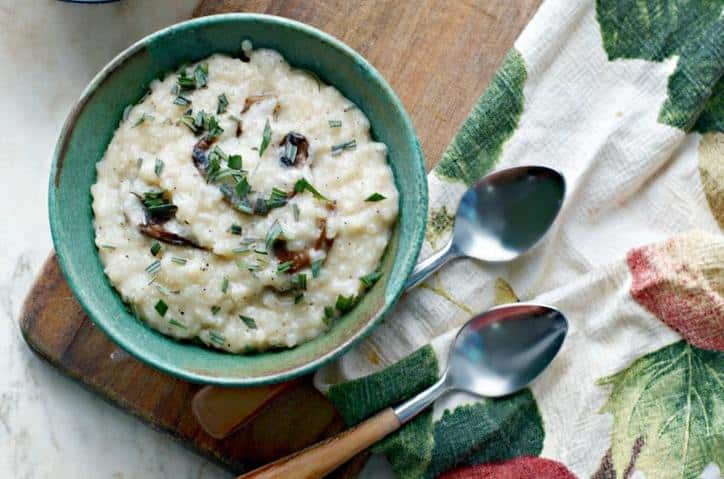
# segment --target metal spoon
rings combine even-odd
[[[555,219],[561,207],[565,192],[565,180],[559,172],[543,166],[523,166],[496,171],[484,177],[468,189],[463,196],[457,209],[453,234],[448,244],[415,267],[405,286],[406,291],[413,288],[438,269],[452,259],[465,256],[489,262],[511,261],[534,246],[545,234]]]
[[[499,397],[519,391],[540,375],[553,359],[561,347],[567,331],[567,321],[561,312],[549,306],[527,303],[520,303],[493,308],[471,319],[459,331],[451,348],[447,368],[438,382],[416,396],[395,408],[388,408],[362,423],[336,436],[239,477],[238,479],[269,479],[298,478],[311,479],[323,477],[358,453],[398,429],[448,391],[457,390],[484,397]]]

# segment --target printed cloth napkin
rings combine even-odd
[[[566,176],[568,191],[561,215],[542,245],[521,259],[502,266],[458,259],[405,297],[364,343],[316,375],[316,385],[334,402],[350,426],[388,405],[395,405],[433,383],[444,366],[448,346],[458,327],[474,314],[501,302],[529,300],[557,306],[569,319],[569,334],[557,358],[533,386],[507,398],[486,401],[459,393],[439,399],[434,408],[376,446],[373,451],[385,454],[397,478],[637,478],[720,478],[724,469],[724,236],[724,3],[720,0],[547,0],[517,41],[430,177],[430,214],[422,259],[448,241],[458,200],[469,185],[495,168],[538,163],[556,168]]]

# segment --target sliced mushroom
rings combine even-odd
[[[141,233],[165,243],[181,246],[188,246],[203,249],[200,245],[189,239],[178,234],[165,230],[161,224],[139,224],[138,227]]]
[[[281,264],[292,260],[292,265],[287,271],[288,274],[293,274],[311,265],[311,249],[307,249],[298,251],[289,251],[286,240],[277,240],[273,245],[273,253]],[[328,252],[334,244],[335,238],[328,238],[326,225],[327,221],[324,217],[318,220],[318,225],[320,229],[320,234],[316,240],[313,249]]]
[[[272,94],[258,94],[250,96],[245,99],[244,106],[241,111],[241,114],[243,114],[250,110],[255,104],[266,101],[272,100],[276,103],[272,111],[272,116],[276,119],[280,109],[280,105],[276,96]]]
[[[166,198],[164,203],[150,207],[144,201],[144,196],[133,193],[138,199],[143,212],[142,218],[136,207],[130,208],[124,212],[129,221],[136,224],[140,232],[145,235],[165,243],[180,246],[188,246],[201,249],[205,249],[193,240],[180,233],[183,229],[178,223],[175,218],[177,207],[170,202],[170,199]],[[171,224],[178,231],[172,231],[167,228],[167,224]],[[159,196],[167,194],[164,192],[153,192]]]
[[[287,134],[278,145],[285,147],[279,161],[285,166],[295,166],[299,168],[306,164],[308,157],[309,142],[304,135],[292,131]]]

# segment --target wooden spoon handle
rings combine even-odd
[[[238,477],[238,479],[317,479],[325,476],[360,452],[383,438],[400,427],[400,422],[392,409],[388,408],[369,419],[350,429],[305,449]]]

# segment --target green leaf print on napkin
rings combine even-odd
[[[453,412],[445,411],[442,418],[434,424],[434,445],[430,467],[424,477],[431,479],[456,466],[478,464],[505,460],[520,456],[537,456],[543,448],[544,432],[542,421],[535,399],[528,388],[518,393],[499,399],[490,399],[456,408]]]
[[[639,358],[621,372],[600,380],[599,385],[613,385],[610,397],[601,411],[613,414],[612,451],[613,468],[617,471],[625,471],[630,460],[632,449],[637,440],[643,442],[635,465],[647,478],[666,479],[697,479],[709,462],[724,466],[724,353],[699,349],[682,340]]]
[[[716,99],[721,94],[724,69],[724,19],[722,15],[724,5],[721,1],[703,0],[596,0],[597,19],[601,29],[604,48],[610,60],[625,58],[630,59],[641,59],[658,62],[678,55],[677,67],[668,82],[668,97],[659,113],[659,122],[686,130],[693,128],[700,132],[721,130],[721,118],[714,118],[714,112],[721,109],[720,101]],[[720,93],[712,95],[715,90]]]
[[[470,185],[492,170],[500,155],[504,143],[510,138],[517,127],[523,108],[523,87],[527,78],[527,74],[522,56],[515,49],[511,49],[486,90],[464,122],[434,171],[439,177],[463,182]]]

